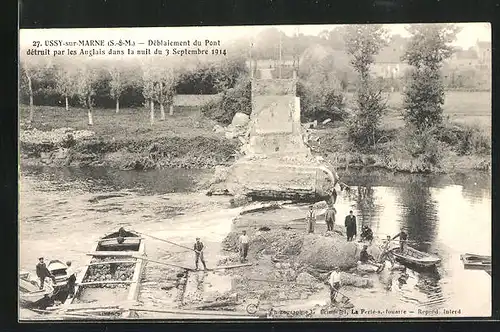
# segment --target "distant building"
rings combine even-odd
[[[487,65],[491,66],[491,52],[492,54],[491,47],[491,42],[486,42],[477,40],[475,47],[478,57],[480,65],[481,64]]]
[[[445,61],[446,65],[450,68],[463,69],[476,67],[479,63],[478,53],[477,53],[475,48],[471,48],[467,50],[463,50],[462,48],[458,47],[454,49],[454,51],[451,57]]]
[[[398,35],[394,35],[391,42],[387,47],[383,48],[375,58],[375,63],[371,66],[372,74],[376,77],[380,77],[386,79],[393,78],[391,79],[400,78],[403,76],[405,71],[409,68],[409,65],[403,62],[401,58],[404,53],[406,39]]]

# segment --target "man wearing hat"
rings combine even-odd
[[[195,264],[197,271],[198,269],[198,261],[201,260],[205,270],[207,270],[206,265],[204,259],[203,251],[204,247],[203,243],[200,240],[200,238],[196,238],[196,241],[194,245],[195,257]]]
[[[40,256],[39,261],[39,262],[36,266],[36,273],[40,280],[40,289],[42,290],[44,287],[45,278],[47,277],[51,278],[55,285],[56,281],[55,277],[48,269],[45,263],[44,262],[44,258]]]
[[[347,217],[346,215],[345,221],[346,233],[347,237],[347,241],[352,241],[355,237],[357,233],[356,232],[356,218],[353,214],[353,213],[352,209]]]

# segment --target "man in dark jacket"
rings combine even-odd
[[[402,253],[406,248],[406,245],[408,236],[406,232],[403,229],[399,234],[395,235],[392,239],[393,240],[399,237],[400,241],[400,249]]]
[[[45,263],[44,262],[44,258],[40,256],[39,261],[39,262],[36,266],[36,273],[40,280],[40,289],[42,290],[44,287],[45,278],[47,277],[51,278],[54,284],[56,283],[56,280],[54,276],[48,269]]]
[[[334,231],[335,217],[336,211],[334,207],[333,206],[329,206],[326,212],[325,216],[325,220],[327,227],[327,231]]]
[[[353,214],[353,213],[352,209],[347,217],[346,215],[345,221],[346,233],[347,237],[347,241],[352,241],[355,237],[357,233],[356,228],[356,218]]]
[[[196,241],[194,245],[195,257],[195,264],[197,271],[198,269],[198,262],[200,259],[206,271],[207,269],[206,264],[205,264],[203,252],[204,246],[202,242],[201,243],[200,238],[196,238]]]

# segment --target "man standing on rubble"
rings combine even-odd
[[[335,217],[336,213],[336,209],[332,206],[328,206],[325,216],[325,220],[327,227],[327,231],[334,231]]]
[[[346,233],[347,237],[347,241],[352,241],[355,237],[357,233],[356,230],[356,218],[353,214],[353,213],[352,209],[347,217],[346,215],[345,221]]]
[[[198,262],[200,259],[206,271],[207,269],[204,258],[203,252],[204,248],[204,244],[200,241],[200,238],[196,238],[196,241],[194,245],[195,257],[195,266],[197,271],[198,269]]]
[[[246,231],[244,230],[243,229],[242,234],[239,239],[240,243],[240,261],[242,262],[246,261],[248,252],[249,244],[249,238],[246,234]]]
[[[316,216],[315,214],[313,205],[310,205],[309,210],[307,216],[308,233],[314,233],[314,231],[316,220]]]

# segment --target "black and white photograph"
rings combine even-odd
[[[492,89],[491,30],[490,23],[468,23],[231,26],[19,29],[19,117],[18,321],[205,320],[341,319],[490,317],[492,313],[491,249],[492,203],[491,164]]]

